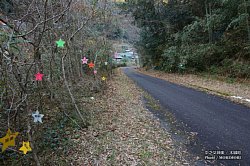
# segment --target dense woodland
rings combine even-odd
[[[111,76],[113,50],[111,40],[120,38],[122,34],[119,25],[119,19],[116,18],[114,3],[104,0],[88,0],[84,1],[68,0],[0,0],[0,126],[1,143],[0,148],[5,152],[0,154],[0,165],[6,165],[10,164],[19,165],[25,165],[32,163],[38,165],[53,162],[49,160],[51,153],[58,155],[62,154],[66,155],[69,152],[67,146],[67,138],[64,136],[66,124],[80,128],[85,128],[89,125],[90,115],[93,110],[89,107],[86,107],[86,103],[90,103],[95,93],[102,92],[106,86],[106,80]],[[22,146],[22,142],[29,142],[31,150],[27,147],[28,152],[26,156],[20,150]],[[8,136],[15,139],[15,143],[8,140]],[[84,57],[88,59],[85,64],[83,60]],[[59,146],[64,148],[58,151]],[[39,115],[41,119],[36,119]],[[36,111],[40,112],[37,116]],[[7,147],[8,142],[11,146]]]
[[[158,0],[129,0],[121,6],[128,12],[132,12],[137,24],[141,29],[140,40],[137,44],[138,50],[142,56],[143,65],[170,72],[207,72],[227,76],[233,78],[250,78],[250,31],[249,22],[250,2],[246,0]]]

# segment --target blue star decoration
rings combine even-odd
[[[34,117],[34,122],[37,123],[39,122],[42,123],[42,119],[44,115],[39,113],[39,111],[34,112],[36,113],[32,113],[33,119]]]
[[[56,41],[57,47],[59,47],[63,48],[65,43],[65,40],[64,42],[61,38],[60,40]]]

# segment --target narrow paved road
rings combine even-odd
[[[191,132],[198,132],[197,137],[199,141],[205,148],[205,150],[223,150],[227,151],[238,150],[242,150],[242,160],[221,160],[218,162],[226,163],[225,165],[240,165],[246,166],[250,165],[250,108],[230,102],[217,96],[212,95],[189,88],[175,84],[156,78],[138,73],[131,68],[123,68],[124,73],[137,83],[141,87],[151,94],[155,99],[159,100],[160,104],[174,115],[177,120],[187,125]],[[201,149],[199,153],[204,153]]]

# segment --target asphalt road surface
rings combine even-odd
[[[174,115],[177,120],[187,125],[189,130],[193,132],[198,132],[197,137],[199,141],[205,149],[200,149],[200,153],[204,153],[205,158],[205,151],[216,150],[223,150],[227,153],[235,153],[229,151],[241,151],[242,156],[242,160],[217,160],[217,162],[227,165],[237,165],[250,166],[250,108],[239,104],[236,104],[220,97],[196,90],[175,84],[156,78],[138,73],[132,68],[123,68],[124,73],[157,100],[159,100],[160,104]]]

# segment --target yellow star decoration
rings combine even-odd
[[[27,154],[28,151],[32,151],[31,147],[30,146],[30,142],[23,142],[23,146],[18,150],[23,151],[24,154]]]
[[[103,75],[102,80],[105,81],[106,79],[105,75],[104,77]]]
[[[2,146],[2,152],[6,150],[9,146],[15,146],[15,139],[19,133],[18,132],[12,133],[10,129],[8,129],[7,134],[2,138],[0,138],[0,143],[4,144]]]

